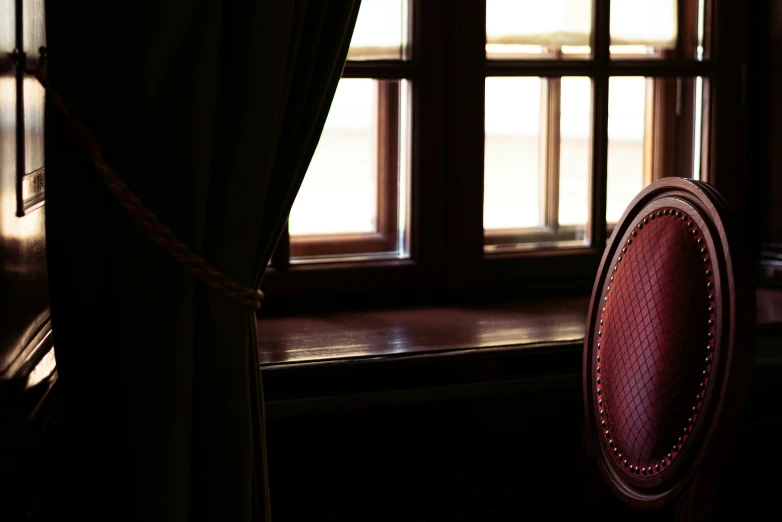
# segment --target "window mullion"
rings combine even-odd
[[[665,92],[665,79],[655,78],[647,78],[644,118],[644,166],[643,170],[644,174],[643,184],[645,186],[660,178],[660,167],[662,159],[658,153],[660,144],[665,142],[667,134],[664,129],[660,129],[660,94]]]
[[[694,150],[701,145],[695,142],[695,114],[696,78],[680,78],[678,83],[676,125],[677,163],[676,168],[678,177],[695,177],[696,173],[693,170]]]
[[[590,207],[589,225],[591,246],[602,250],[606,242],[607,161],[608,132],[608,75],[600,75],[592,78],[592,121],[591,144]]]
[[[697,54],[698,36],[698,0],[679,0],[677,3],[677,30],[676,57],[680,59],[695,59]]]
[[[594,61],[603,66],[607,65],[610,59],[609,51],[610,39],[610,0],[593,0],[592,5],[593,16],[592,19],[592,49]]]
[[[547,193],[546,206],[546,224],[556,235],[559,225],[560,147],[561,83],[561,77],[547,79],[547,107],[546,160],[546,189]]]
[[[447,57],[448,34],[454,6],[444,0],[412,0],[412,54],[414,62],[421,72],[411,79],[409,125],[405,131],[409,132],[412,145],[407,165],[402,166],[410,169],[409,185],[410,203],[408,218],[411,255],[420,268],[421,280],[426,286],[439,285],[445,286],[449,268],[449,253],[446,239],[449,233],[447,214],[449,187],[446,176],[448,155],[446,145],[450,137],[447,126],[447,102],[448,98]]]
[[[446,159],[447,235],[449,286],[455,288],[469,285],[482,276],[481,266],[484,256],[483,202],[484,196],[484,175],[486,39],[486,2],[481,0],[466,2],[447,2],[452,8],[452,16],[448,18],[447,97],[446,129],[448,154]]]
[[[400,169],[399,162],[399,114],[400,110],[399,103],[400,82],[382,80],[377,82],[377,172],[376,181],[377,213],[376,232],[386,239],[389,251],[393,250],[397,244],[399,196],[398,191]]]
[[[607,155],[608,138],[607,134],[608,120],[608,76],[610,33],[610,0],[593,0],[592,40],[593,56],[597,65],[595,75],[592,76],[592,117],[591,150],[589,236],[591,246],[602,250],[606,242]]]

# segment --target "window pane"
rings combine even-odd
[[[627,56],[642,56],[646,55],[650,57],[661,56],[660,51],[671,49],[675,49],[677,36],[677,0],[612,0],[610,14],[611,53],[616,58]]]
[[[588,217],[591,116],[591,80],[586,77],[565,77],[561,78],[487,78],[486,83],[486,116],[484,203],[485,253],[502,252],[512,249],[526,249],[541,245],[564,246],[583,245]]]
[[[654,180],[670,176],[703,179],[702,173],[707,170],[703,160],[705,114],[703,110],[703,98],[704,82],[701,78],[659,78],[624,77],[610,79],[609,86],[607,223],[616,223],[627,206],[642,189]]]
[[[579,232],[571,239],[583,239],[588,216],[590,157],[591,113],[591,79],[584,77],[562,77],[561,82],[560,147],[559,182],[559,210],[558,217],[560,226],[579,226]]]
[[[496,59],[532,56],[557,56],[559,52],[576,55],[590,55],[591,16],[592,0],[487,0],[486,9],[487,57]]]
[[[29,173],[44,166],[44,108],[46,96],[44,87],[35,79],[31,77],[24,77],[24,123],[25,137],[24,141],[25,157],[24,173]]]
[[[616,223],[630,202],[646,185],[644,173],[644,155],[647,96],[647,80],[642,77],[614,77],[609,80],[608,150],[607,209],[606,218],[608,223]]]
[[[291,212],[289,226],[291,236],[301,235],[363,233],[374,232],[377,216],[376,193],[377,189],[375,132],[376,124],[376,86],[372,79],[342,79],[339,84],[322,135]]]
[[[485,84],[485,159],[484,182],[484,229],[511,229],[542,226],[541,190],[543,186],[540,157],[541,139],[541,78],[487,78]]]
[[[354,60],[405,59],[407,54],[408,38],[408,0],[362,0],[347,59]]]
[[[290,214],[291,258],[314,258],[376,254],[404,256],[407,249],[408,140],[407,135],[407,82],[395,80],[342,79],[339,84],[321,137]]]

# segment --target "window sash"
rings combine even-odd
[[[378,79],[408,79],[411,83],[412,151],[411,258],[403,260],[368,260],[358,263],[315,264],[311,266],[291,265],[282,240],[279,254],[266,278],[270,297],[280,294],[292,296],[357,292],[387,295],[448,288],[487,291],[494,286],[548,292],[552,285],[573,290],[576,281],[589,285],[611,227],[605,223],[607,152],[608,77],[613,76],[642,76],[667,79],[702,76],[704,84],[703,119],[703,148],[716,139],[711,119],[723,121],[737,112],[726,106],[731,79],[721,74],[719,84],[709,81],[727,64],[736,64],[726,52],[724,28],[731,25],[723,13],[740,9],[724,8],[715,16],[709,0],[706,5],[702,55],[697,56],[683,44],[695,38],[696,26],[685,32],[688,17],[681,14],[693,0],[680,1],[676,49],[655,60],[636,60],[610,54],[610,8],[608,0],[594,0],[590,46],[592,55],[580,57],[486,60],[485,2],[452,3],[445,0],[410,0],[415,9],[410,32],[411,51],[409,60],[348,61],[342,77],[366,77]],[[592,78],[591,166],[587,232],[590,244],[583,248],[510,252],[505,255],[486,255],[484,251],[482,200],[482,174],[482,86],[486,76],[537,76],[547,78],[567,76],[587,76]],[[702,154],[703,171],[729,172],[724,160],[718,168],[710,155]],[[745,45],[746,34],[740,31],[734,44]]]

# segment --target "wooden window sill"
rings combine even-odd
[[[257,322],[261,364],[265,369],[276,365],[339,361],[346,359],[408,356],[481,349],[492,349],[547,344],[570,344],[583,342],[588,298],[568,298],[526,302],[504,303],[471,307],[423,307],[355,312],[324,313],[300,316],[262,318]],[[760,288],[757,292],[757,322],[759,335],[782,333],[782,289]]]
[[[351,358],[430,354],[458,350],[483,349],[545,343],[560,343],[582,342],[588,299],[575,298],[521,303],[511,303],[473,307],[428,307],[356,312],[325,313],[314,315],[259,319],[258,333],[262,367],[282,364],[322,362]]]
[[[576,388],[580,386],[581,358],[588,298],[559,299],[458,307],[427,307],[260,318],[258,322],[260,356],[269,417],[316,413],[346,408],[396,405],[424,400],[443,400],[460,396],[480,396],[559,388]],[[782,366],[782,290],[759,289],[757,293],[757,331],[756,366]]]

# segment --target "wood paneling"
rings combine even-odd
[[[586,492],[581,481],[581,441],[583,408],[580,383],[586,299],[460,308],[423,308],[411,311],[321,314],[295,318],[263,318],[259,320],[267,412],[269,462],[274,520],[521,520],[592,519],[598,511],[602,520],[659,519],[659,513],[634,513],[606,492]],[[760,290],[757,295],[759,336],[751,390],[735,443],[731,446],[722,471],[714,508],[715,520],[762,519],[776,508],[774,493],[781,486],[776,471],[781,463],[777,447],[782,427],[778,381],[782,371],[782,291]],[[338,344],[346,360],[323,357],[330,344]],[[416,343],[428,346],[426,352],[404,351]],[[553,343],[523,343],[536,335]]]
[[[50,453],[52,445],[43,446],[43,439],[51,435],[45,428],[51,416],[52,391],[56,378],[48,300],[45,230],[43,135],[44,91],[34,78],[6,59],[16,49],[21,50],[27,66],[36,66],[39,60],[38,49],[45,44],[44,35],[43,0],[0,0],[0,82],[0,498],[13,500],[0,506],[0,519],[15,520],[24,512],[28,520],[37,520],[36,504],[42,480],[51,464]]]
[[[580,368],[581,346],[572,349],[528,350],[526,360],[516,357],[522,350],[491,360],[470,359],[473,374],[483,371],[486,380],[491,367],[520,375],[525,370],[540,375],[533,385],[525,387],[507,377],[490,390],[486,382],[460,387],[420,387],[410,376],[428,374],[430,381],[440,380],[452,365],[441,355],[434,365],[414,371],[413,361],[388,373],[385,385],[394,385],[396,390],[378,390],[368,394],[323,396],[319,402],[281,398],[277,392],[284,386],[307,393],[302,386],[327,386],[348,378],[346,373],[311,372],[305,379],[303,364],[272,366],[263,374],[269,402],[267,426],[273,516],[276,521],[314,520],[594,520],[627,520],[659,520],[658,514],[632,512],[609,494],[590,498],[594,510],[584,516],[586,492],[580,479],[582,456],[580,452],[583,407],[579,378],[567,379],[569,358]],[[737,437],[721,474],[714,520],[765,520],[776,509],[780,455],[776,448],[782,432],[782,417],[778,405],[780,366],[756,365],[750,396]],[[379,380],[368,359],[354,364],[353,375],[365,374],[365,385]],[[289,381],[298,365],[301,379]],[[560,353],[544,363],[542,354]],[[399,389],[409,387],[403,396]]]
[[[44,222],[45,210],[41,203],[43,188],[39,174],[43,166],[43,99],[41,89],[17,67],[0,72],[0,309],[2,309],[0,333],[0,379],[10,379],[21,366],[27,356],[33,340],[49,321]],[[41,31],[34,30],[43,27],[43,1],[16,3],[25,7],[23,23],[15,23],[15,16],[3,16],[0,22],[1,45],[0,54],[11,53],[15,47],[26,51],[27,46],[39,46],[43,43]],[[1,12],[15,14],[15,8],[5,5]],[[18,31],[26,27],[31,34],[26,37]],[[28,210],[24,213],[19,212],[19,201]],[[37,51],[31,53],[31,63],[35,63]]]
[[[769,137],[763,141],[768,148],[770,159],[769,191],[765,196],[770,198],[769,237],[765,240],[775,243],[782,243],[782,149],[779,145],[782,140],[782,1],[772,0],[769,19],[770,51],[767,71],[769,83],[767,94],[768,103],[765,108],[765,114],[769,114]]]

